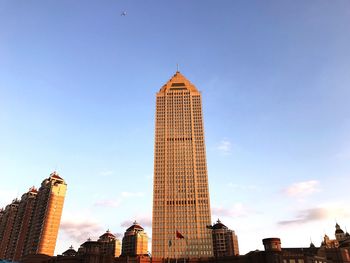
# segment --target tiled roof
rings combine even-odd
[[[114,234],[113,236],[112,232],[111,234],[109,230],[107,230],[106,233],[105,233],[99,237],[102,238],[109,237],[116,238]]]
[[[28,192],[38,193],[38,191],[34,186],[28,189],[30,190]]]
[[[212,228],[215,229],[227,229],[227,228],[224,224],[223,225],[219,219],[218,219],[216,224],[214,224]]]
[[[63,180],[63,177],[62,179],[56,171],[54,171],[54,172],[50,174],[50,178],[52,178],[56,179]]]
[[[141,226],[135,221],[132,226],[131,226],[125,231],[139,230],[143,230],[145,229]]]

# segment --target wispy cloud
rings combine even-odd
[[[320,191],[319,185],[320,185],[319,181],[315,180],[308,180],[310,181],[306,181],[295,183],[284,189],[284,193],[292,197],[302,198],[312,194]]]
[[[302,224],[307,223],[311,221],[326,219],[328,216],[328,212],[326,209],[322,208],[311,208],[313,209],[309,209],[298,212],[297,218],[290,220],[279,221],[278,224],[283,225],[298,224]]]
[[[241,203],[237,203],[229,207],[212,207],[212,214],[217,217],[244,217],[251,213],[250,212],[248,208],[246,207]]]
[[[288,220],[279,221],[277,224],[282,225],[303,224],[315,221],[327,219],[341,218],[345,218],[350,216],[350,213],[343,207],[339,206],[329,205],[329,206],[313,208],[303,210],[299,211],[294,219]]]
[[[216,148],[217,150],[226,155],[231,154],[232,148],[232,144],[228,139],[224,139],[220,141]]]
[[[110,198],[97,200],[94,204],[95,206],[106,207],[110,207],[114,208],[118,207],[122,204],[125,199],[132,198],[143,197],[145,193],[141,192],[132,192],[124,191],[119,194],[119,196],[117,196],[114,198]]]
[[[72,218],[63,218],[60,226],[60,230],[71,239],[76,242],[83,242],[83,241],[88,239],[89,238],[94,238],[92,239],[99,237],[95,235],[103,234],[102,233],[103,229],[102,228],[97,222],[84,219],[80,219],[76,217]]]

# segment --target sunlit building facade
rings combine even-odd
[[[26,244],[27,238],[31,224],[31,220],[34,208],[36,204],[36,199],[38,191],[32,186],[27,193],[23,194],[19,203],[15,221],[11,230],[11,238],[9,241],[9,246],[6,252],[5,258],[12,259],[16,261],[20,260],[24,249]]]
[[[135,221],[125,232],[122,241],[122,251],[121,256],[125,257],[126,256],[134,256],[147,255],[148,253],[148,237],[145,231],[144,232],[144,228]]]
[[[211,223],[210,203],[208,184],[202,108],[201,95],[194,85],[179,72],[177,72],[160,90],[156,96],[155,150],[154,161],[153,215],[152,228],[152,257],[157,258],[188,258],[209,257],[213,256],[211,231],[205,227]]]
[[[0,259],[6,259],[8,258],[9,250],[12,250],[13,247],[11,241],[11,236],[15,234],[14,228],[16,220],[16,217],[18,213],[18,209],[20,201],[18,199],[14,199],[11,204],[7,205],[4,210],[3,213],[0,224]]]
[[[43,254],[51,256],[54,254],[63,207],[67,186],[64,180],[55,172],[51,173],[49,178],[45,179],[42,183],[37,195],[37,202],[33,213],[31,226],[26,247],[25,254]]]
[[[24,255],[33,254],[44,254],[50,256],[54,254],[59,227],[62,213],[67,184],[56,172],[52,172],[49,177],[42,182],[41,186],[38,190],[33,187],[26,193],[22,195],[21,200],[16,199],[3,210],[0,213],[0,259],[5,259],[15,261],[19,261]]]

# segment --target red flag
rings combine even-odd
[[[180,232],[176,230],[176,238],[183,239],[185,238]]]

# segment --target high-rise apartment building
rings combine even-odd
[[[11,204],[7,205],[4,211],[4,213],[1,219],[0,226],[0,259],[4,259],[13,245],[11,242],[11,235],[12,235],[14,231],[13,230],[15,225],[16,217],[18,213],[18,209],[20,201],[18,199],[14,199]]]
[[[205,227],[211,223],[210,203],[208,184],[202,108],[201,95],[194,85],[179,72],[174,75],[160,90],[156,96],[155,152],[154,159],[153,217],[152,226],[152,257],[157,258],[180,258],[209,257],[213,256],[211,231]]]
[[[66,183],[56,172],[52,172],[49,177],[42,182],[41,187],[37,191],[33,186],[27,193],[23,194],[21,200],[16,199],[3,210],[0,213],[0,259],[4,259],[18,261],[25,255],[32,254],[44,254],[52,257],[54,253],[66,191]]]
[[[33,222],[31,225],[25,254],[43,254],[51,256],[54,254],[63,207],[67,186],[64,180],[55,172],[51,173],[49,178],[45,179],[42,183],[37,195],[37,202],[32,217]]]
[[[37,190],[32,186],[27,193],[23,194],[20,202],[19,203],[18,210],[14,224],[12,230],[11,239],[9,244],[16,244],[9,247],[6,254],[5,258],[12,259],[16,261],[20,260],[27,238],[29,228],[31,223],[31,219],[33,212],[34,207],[36,203]]]

